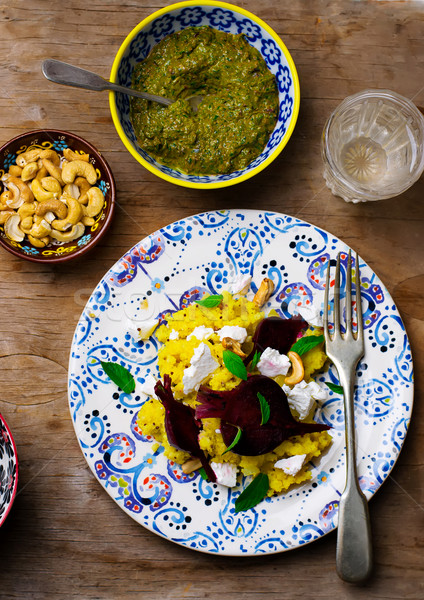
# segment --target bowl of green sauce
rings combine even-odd
[[[268,25],[251,13],[234,5],[207,1],[200,3],[189,1],[174,4],[157,11],[137,25],[124,40],[113,63],[110,80],[118,84],[169,98],[174,102],[168,106],[111,92],[109,97],[112,117],[118,133],[126,148],[136,160],[151,172],[169,182],[186,187],[208,189],[230,186],[248,179],[261,171],[277,157],[286,145],[294,129],[299,111],[300,98],[299,83],[295,65],[284,43]],[[195,113],[187,102],[191,96],[200,96],[202,100]]]

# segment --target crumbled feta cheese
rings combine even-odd
[[[135,394],[140,396],[142,400],[146,400],[148,397],[152,397],[158,400],[158,398],[154,390],[155,385],[157,380],[150,372],[145,378],[143,383],[136,382]]]
[[[291,365],[290,359],[285,354],[280,354],[277,350],[267,347],[261,355],[260,359],[257,364],[257,368],[261,374],[270,377],[275,377],[279,375],[286,375]]]
[[[297,312],[306,322],[312,326],[317,327],[323,327],[323,320],[321,312],[319,308],[316,305],[310,304],[308,305],[295,307]]]
[[[175,340],[179,339],[179,332],[176,330],[172,329],[169,335],[169,340]]]
[[[127,322],[127,331],[135,341],[145,340],[149,338],[157,327],[159,323],[159,319],[153,319],[139,320],[135,321],[128,319]]]
[[[217,331],[217,333],[221,341],[224,337],[228,337],[243,344],[247,337],[247,332],[245,328],[238,326],[230,326],[226,325]]]
[[[229,463],[221,463],[211,462],[211,466],[216,476],[217,483],[229,487],[234,487],[237,482],[237,466]]]
[[[220,365],[213,357],[209,346],[202,342],[195,350],[190,362],[190,366],[184,370],[182,382],[183,382],[184,392],[186,394],[198,389],[203,380],[215,370]]]
[[[236,295],[236,294],[245,295],[249,290],[251,284],[252,278],[249,274],[239,274],[236,278],[231,284],[229,290],[231,294]]]
[[[297,474],[301,469],[303,465],[305,459],[307,455],[303,454],[301,455],[295,455],[285,459],[281,459],[274,464],[274,467],[282,469],[285,474],[293,476]]]
[[[292,388],[286,385],[282,386],[283,390],[287,396],[290,408],[298,413],[300,420],[305,419],[309,414],[315,404],[316,400],[324,401],[328,399],[328,392],[314,381],[307,383],[303,380],[297,384]]]
[[[201,341],[207,339],[213,335],[214,331],[212,328],[205,327],[204,325],[200,325],[202,326],[198,326],[187,336],[187,340],[189,340],[194,337]]]

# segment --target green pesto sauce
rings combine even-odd
[[[132,88],[177,100],[171,105],[166,107],[157,103],[131,97],[130,115],[137,137],[142,148],[161,163],[185,173],[203,175],[230,173],[245,167],[262,152],[276,124],[279,106],[276,81],[259,52],[249,44],[243,35],[234,35],[206,27],[191,27],[168,36],[155,46],[147,58],[134,68]],[[196,114],[191,109],[186,98],[198,94],[204,96]]]

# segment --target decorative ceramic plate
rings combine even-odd
[[[1,414],[0,415],[0,526],[3,524],[10,510],[16,495],[18,475],[18,464],[16,448],[11,432]]]
[[[344,243],[325,231],[292,217],[276,213],[244,210],[226,210],[200,214],[169,225],[141,241],[116,263],[98,284],[81,316],[72,345],[69,374],[69,394],[70,410],[78,439],[87,462],[100,483],[121,508],[142,525],[171,541],[199,551],[228,555],[249,555],[273,553],[292,549],[319,538],[336,527],[339,500],[345,481],[344,429],[342,397],[332,391],[316,412],[315,421],[330,424],[333,442],[329,450],[311,465],[312,479],[281,496],[266,499],[249,511],[234,513],[234,502],[247,480],[232,489],[204,481],[198,473],[184,475],[179,466],[168,461],[135,424],[142,401],[139,395],[120,392],[103,372],[99,361],[115,361],[125,366],[141,384],[148,373],[157,374],[157,354],[159,344],[153,335],[148,341],[134,342],[128,331],[129,322],[136,322],[147,303],[152,317],[178,310],[206,292],[215,294],[228,287],[239,273],[250,273],[257,286],[265,275],[274,281],[276,289],[269,304],[285,316],[293,315],[295,306],[311,303],[322,307],[327,261],[348,250]],[[413,401],[413,378],[411,353],[406,333],[397,309],[383,284],[367,265],[361,261],[366,352],[358,367],[355,394],[359,479],[365,495],[370,498],[387,478],[400,452],[408,427]],[[318,380],[338,383],[335,367],[330,367]]]

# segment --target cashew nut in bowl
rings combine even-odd
[[[80,190],[78,186],[74,183],[70,184],[66,184],[63,189],[63,192],[77,199],[79,199],[80,195]]]
[[[35,214],[37,203],[35,202],[31,202],[33,203],[26,203],[21,206],[17,211],[17,212],[20,216],[22,220],[29,216],[31,216]]]
[[[62,173],[62,178],[65,183],[73,183],[76,177],[81,176],[87,179],[87,180],[90,185],[94,185],[97,180],[97,175],[95,170],[92,164],[88,162],[81,160],[75,160],[69,162],[63,166]]]
[[[28,241],[34,246],[38,248],[44,248],[50,242],[50,238],[48,236],[46,237],[38,238],[31,236],[33,235],[28,234]]]
[[[6,221],[4,225],[4,231],[7,237],[13,241],[17,242],[21,242],[24,240],[25,236],[24,232],[20,229],[19,225],[21,220],[20,216],[16,213],[9,217]]]
[[[64,182],[62,176],[62,169],[54,164],[53,162],[48,159],[44,158],[43,160],[42,158],[43,165],[51,176],[57,179],[61,186],[63,186]]]
[[[87,204],[88,200],[87,193],[91,186],[88,182],[84,177],[79,176],[75,179],[74,184],[78,186],[80,193],[78,200],[79,200],[81,204]]]
[[[66,202],[68,208],[66,217],[60,220],[56,220],[52,222],[52,227],[57,230],[64,231],[68,229],[80,221],[83,215],[83,210],[81,205],[78,200],[70,196],[63,195],[62,198],[64,198]]]
[[[75,152],[69,148],[65,148],[63,151],[63,155],[66,160],[68,161],[81,160],[87,162],[89,161],[89,154],[84,153],[80,154]]]
[[[0,225],[3,225],[7,221],[9,217],[17,213],[11,210],[3,210],[1,211],[0,212]]]
[[[40,154],[40,159],[47,159],[52,162],[55,166],[60,166],[60,158],[56,151],[55,151],[51,149],[44,149]]]
[[[24,167],[27,163],[37,161],[40,156],[42,149],[36,148],[35,149],[29,150],[20,154],[17,158],[16,160],[16,164],[21,167]]]
[[[17,165],[11,165],[9,168],[9,174],[18,177],[20,177],[23,169]]]
[[[59,241],[66,242],[75,240],[82,236],[85,230],[85,226],[80,222],[74,225],[70,231],[64,232],[58,231],[53,228],[50,234],[52,238]]]
[[[41,180],[41,184],[44,189],[58,196],[62,193],[62,188],[58,180],[55,178],[51,176],[46,176],[48,177],[43,177]]]
[[[24,233],[29,234],[34,224],[32,216],[27,216],[21,219],[20,227]]]
[[[20,175],[21,179],[25,182],[29,181],[34,178],[38,171],[39,170],[37,162],[32,162],[25,165],[25,166],[22,170]]]
[[[3,191],[0,184],[0,225],[10,239],[19,242],[26,240],[37,248],[43,248],[55,242],[67,242],[72,241],[84,235],[85,227],[94,227],[105,204],[105,198],[101,190],[93,185],[98,179],[96,170],[91,162],[89,154],[75,152],[69,148],[62,152],[56,151],[52,148],[32,148],[18,156],[20,164],[9,165],[9,171],[0,178],[4,185]]]
[[[42,179],[43,178],[49,175],[48,171],[47,170],[42,163],[42,161],[40,161],[41,165],[41,167],[39,163],[39,170],[35,178],[36,180],[41,181]]]
[[[40,202],[44,202],[54,198],[53,192],[45,190],[42,185],[40,181],[36,178],[31,181],[31,188],[36,200]]]
[[[44,219],[43,219],[38,223],[34,223],[34,224],[29,233],[32,237],[37,238],[42,238],[50,234],[52,230],[50,224]]]
[[[101,190],[96,187],[92,187],[87,191],[88,201],[87,206],[84,206],[83,210],[84,216],[90,217],[94,217],[101,212],[104,202],[104,196]]]

